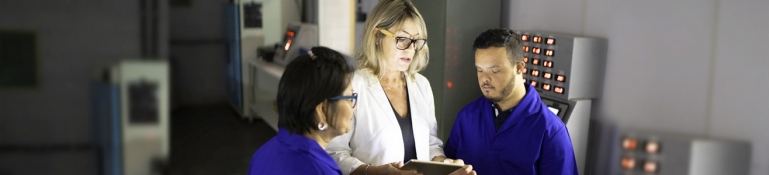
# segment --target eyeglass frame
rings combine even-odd
[[[358,105],[357,104],[358,93],[352,93],[352,95],[350,96],[342,96],[342,95],[329,98],[331,100],[337,100],[352,99],[352,103],[353,103],[352,107],[354,108]]]
[[[412,46],[413,45],[415,51],[418,51],[422,49],[427,42],[427,39],[413,39],[405,37],[400,37],[396,36],[391,32],[387,30],[383,29],[379,29],[379,31],[385,35],[390,37],[394,37],[396,40],[395,45],[396,43],[396,48],[400,50],[404,50],[408,48],[408,46]],[[406,48],[402,48],[398,47],[398,40],[402,40],[400,39],[406,39],[411,40]],[[422,45],[422,46],[417,47],[415,43],[419,40],[425,41],[424,42]]]

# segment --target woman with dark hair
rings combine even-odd
[[[335,137],[350,132],[350,125],[357,99],[357,94],[352,91],[351,80],[355,68],[338,52],[324,47],[313,47],[307,55],[299,56],[287,66],[279,83],[277,102],[279,117],[279,132],[255,152],[250,163],[249,174],[338,174],[342,173],[334,160],[324,150],[328,142]]]

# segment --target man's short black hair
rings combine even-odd
[[[338,52],[325,47],[315,47],[310,50],[311,55],[305,54],[298,57],[288,64],[280,80],[278,87],[277,104],[279,119],[279,127],[298,134],[306,134],[318,129],[318,122],[328,123],[329,127],[333,127],[336,120],[336,104],[337,100],[331,100],[326,108],[329,111],[321,111],[327,114],[326,121],[316,121],[316,106],[330,98],[343,94],[349,84],[355,69],[354,65],[348,63],[344,56]]]
[[[523,61],[522,43],[521,39],[513,30],[505,28],[496,28],[494,29],[490,29],[480,34],[476,39],[473,45],[473,50],[475,51],[478,49],[485,49],[491,47],[505,47],[508,53],[509,59],[512,64]]]

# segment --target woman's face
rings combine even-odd
[[[413,43],[406,48],[402,50],[396,47],[396,37],[408,38],[413,39],[424,39],[420,33],[414,21],[410,19],[406,19],[408,20],[404,21],[399,31],[395,27],[387,29],[386,30],[395,35],[395,37],[385,36],[380,40],[380,42],[384,58],[383,58],[387,68],[387,71],[406,71],[411,63],[416,52]],[[377,28],[375,32],[380,32]]]
[[[351,128],[350,124],[353,118],[354,105],[352,99],[344,99],[336,102],[336,106],[337,110],[336,115],[336,119],[334,124],[335,128],[331,128],[339,135],[345,134],[345,133],[349,132]],[[352,83],[348,83],[347,87],[342,95],[345,96],[352,96],[353,94]]]

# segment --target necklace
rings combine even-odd
[[[388,86],[384,87],[388,90],[392,91],[394,89],[392,87]],[[404,87],[402,86],[401,86],[399,87]],[[396,89],[398,88],[397,86]]]
[[[386,86],[380,79],[380,85],[384,88],[390,91],[393,91],[393,89],[397,90],[398,88],[402,89],[404,88],[406,84],[405,81],[406,81],[404,76],[403,74],[397,82],[403,82],[403,84],[402,85],[390,86]],[[393,84],[395,84],[394,82]]]
[[[403,89],[404,86],[405,88],[405,83],[402,85],[388,86],[380,82],[381,86],[390,91],[399,89]]]
[[[404,86],[403,85],[397,86],[399,85],[393,86],[387,86],[383,84],[382,83],[382,87],[383,87],[388,90],[391,91],[394,89],[396,90],[401,89],[403,89]]]

